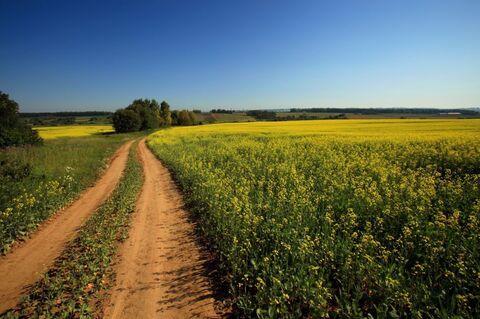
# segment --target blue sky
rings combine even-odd
[[[365,0],[299,1],[264,0],[244,1],[173,0],[167,1],[16,1],[0,0],[0,90],[5,91],[21,105],[21,111],[112,110],[128,105],[133,99],[141,97],[166,100],[174,107],[201,108],[207,110],[218,107],[237,108],[324,107],[468,107],[480,105],[480,1]]]

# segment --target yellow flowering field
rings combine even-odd
[[[112,132],[114,131],[112,125],[71,125],[67,126],[61,126],[39,127],[34,127],[34,129],[38,131],[40,136],[44,139],[52,139],[64,137],[78,137],[87,136],[95,134]]]
[[[378,318],[479,318],[480,309],[480,120],[334,120],[219,124],[161,130],[149,136],[148,144],[157,155],[174,173],[185,193],[186,201],[218,259],[235,306],[243,315],[264,318],[332,317],[341,318],[373,317]]]

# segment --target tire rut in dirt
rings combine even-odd
[[[129,237],[120,248],[118,264],[116,268],[116,283],[104,312],[106,318],[218,318],[214,308],[214,293],[205,274],[205,264],[209,261],[207,255],[202,252],[195,239],[194,226],[188,219],[187,213],[183,207],[182,197],[169,172],[156,158],[146,146],[143,139],[139,144],[138,151],[144,166],[145,181],[137,205],[137,209],[133,217]]]

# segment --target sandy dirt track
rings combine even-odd
[[[195,240],[193,224],[189,222],[186,212],[183,208],[182,196],[173,181],[169,172],[151,152],[143,140],[139,143],[138,154],[144,166],[145,180],[133,219],[128,239],[120,248],[116,273],[116,283],[111,292],[110,300],[106,304],[104,314],[106,318],[217,318],[214,308],[213,292],[204,273],[204,265],[207,259],[200,249]]]
[[[112,192],[119,180],[125,168],[132,140],[121,146],[110,160],[110,164],[96,184],[84,191],[76,201],[65,209],[57,214],[43,225],[24,243],[5,256],[0,257],[0,314],[15,306],[22,294],[50,267],[63,250],[66,243],[74,238],[81,226]]]

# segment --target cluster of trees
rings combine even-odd
[[[115,112],[112,117],[113,126],[117,132],[130,132],[151,129],[155,129],[161,127],[167,127],[173,125],[195,125],[195,118],[194,113],[186,110],[180,111],[171,111],[168,103],[164,101],[159,104],[155,99],[137,99],[124,109],[120,109]]]
[[[222,114],[220,113],[227,114],[231,114],[235,111],[231,110],[222,109],[218,108],[220,109],[213,109],[209,112],[214,113],[218,113]]]
[[[276,113],[271,111],[261,110],[252,110],[246,112],[246,115],[251,116],[259,120],[275,120],[276,118]]]
[[[196,123],[195,113],[192,111],[185,110],[179,111],[174,110],[176,111],[172,111],[171,116],[172,114],[172,125],[185,126],[195,125]]]
[[[30,144],[38,144],[42,142],[42,140],[39,136],[37,131],[33,130],[30,126],[20,119],[19,112],[19,106],[15,101],[9,98],[8,94],[4,93],[0,91],[0,148],[11,146]]]

